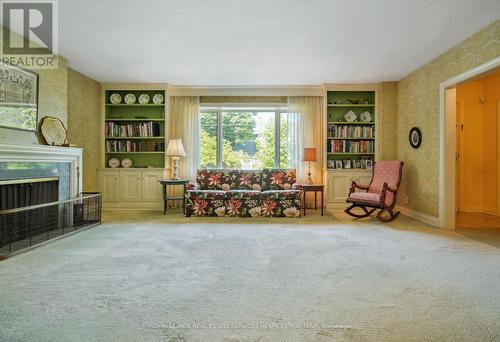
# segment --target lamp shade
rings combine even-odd
[[[303,160],[307,162],[313,162],[317,160],[316,153],[316,148],[304,148],[304,158]]]
[[[181,139],[170,139],[168,143],[168,145],[166,153],[167,156],[177,157],[182,156],[186,156],[186,153]]]

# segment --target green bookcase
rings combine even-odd
[[[121,160],[128,158],[132,160],[134,167],[143,168],[165,168],[165,104],[166,96],[164,90],[121,90],[105,90],[104,103],[104,139],[105,167],[108,168],[108,163],[109,159],[114,158]],[[122,98],[122,102],[118,104],[112,104],[110,100],[110,96],[115,93],[119,94]],[[128,94],[134,94],[137,101],[133,104],[125,104],[125,96]],[[142,94],[148,94],[150,101],[146,104],[139,104],[139,96]],[[157,94],[163,95],[164,101],[160,104],[153,104],[153,96]]]
[[[366,169],[367,159],[373,162],[375,155],[375,134],[376,96],[375,91],[327,91],[326,101],[327,111],[326,126],[327,124],[326,141],[327,169],[340,169],[339,165],[342,164],[342,168],[357,168]],[[368,112],[371,116],[371,122],[362,122],[359,115],[364,112]],[[356,119],[353,123],[346,120],[345,115],[351,110],[356,115]],[[350,163],[350,167],[345,166]]]

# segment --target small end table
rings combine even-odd
[[[184,196],[186,192],[187,184],[191,181],[188,179],[181,179],[177,180],[169,179],[163,179],[159,181],[163,188],[163,198],[164,210],[163,212],[165,216],[167,209],[168,200],[182,200],[182,203],[183,213],[185,209],[185,205]],[[173,186],[182,185],[183,187],[183,195],[181,196],[168,196],[167,193],[167,186],[170,186],[169,185]]]
[[[301,187],[302,185],[303,196],[304,216],[306,216],[306,206],[307,208],[306,196],[307,192],[314,192],[314,208],[316,211],[317,207],[317,193],[320,192],[321,194],[321,216],[323,216],[324,204],[324,185],[320,184],[302,184]]]

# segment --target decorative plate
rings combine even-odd
[[[127,168],[131,168],[133,165],[133,163],[131,159],[127,158],[126,158],[122,160],[121,159],[121,163],[122,167]]]
[[[40,131],[47,144],[54,146],[59,146],[63,145],[66,141],[67,135],[67,131],[62,121],[57,118],[48,116],[42,119],[40,126]]]
[[[110,99],[111,104],[118,104],[122,102],[122,98],[120,94],[116,93],[112,93],[114,94],[111,94]]]
[[[136,101],[136,96],[133,94],[127,94],[125,97],[125,103],[128,104],[134,104]]]
[[[164,96],[161,94],[155,94],[153,97],[153,103],[156,104],[162,104],[164,100]]]
[[[148,95],[146,94],[142,94],[140,95],[138,100],[140,104],[145,104],[149,103],[150,99]]]
[[[108,160],[108,166],[112,168],[116,168],[120,166],[120,160],[116,158],[112,158]]]
[[[354,112],[350,110],[350,111],[347,112],[344,116],[345,120],[348,122],[355,122],[357,118],[357,116]]]
[[[359,115],[361,122],[363,122],[367,123],[372,121],[371,113],[367,111],[365,111]]]

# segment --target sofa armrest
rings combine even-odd
[[[189,182],[186,186],[186,191],[189,190],[197,190],[197,186],[193,183]]]
[[[298,190],[302,191],[303,187],[301,184],[293,184],[292,186],[292,190]]]

